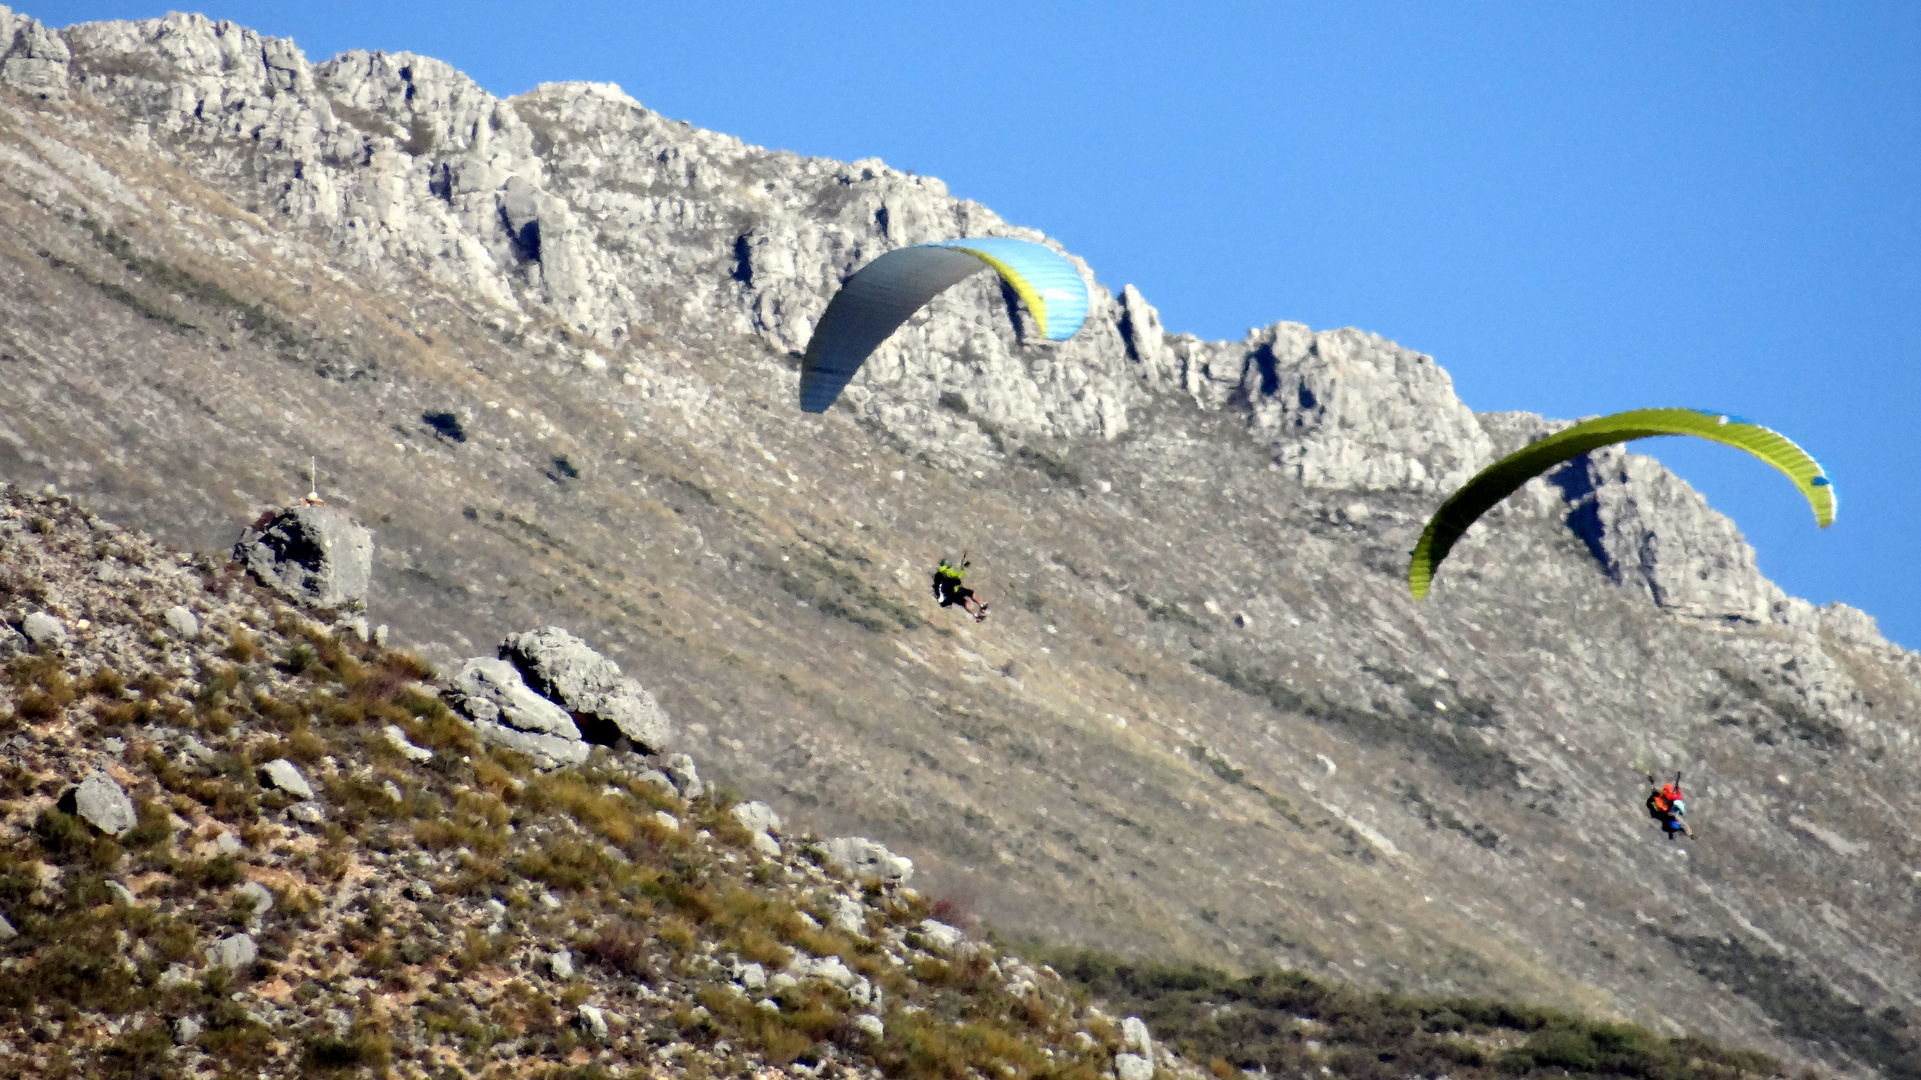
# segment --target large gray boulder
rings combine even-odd
[[[242,906],[252,915],[256,917],[263,916],[274,907],[274,899],[271,891],[257,881],[248,881],[235,892],[235,904]]]
[[[1155,1049],[1150,1030],[1143,1020],[1135,1016],[1124,1018],[1122,1025],[1123,1036],[1128,1049],[1142,1057],[1151,1069],[1155,1062]]]
[[[304,503],[260,518],[236,543],[232,557],[264,584],[300,602],[328,608],[363,605],[371,580],[373,545],[372,533],[343,510],[319,504]]]
[[[44,612],[32,612],[25,616],[20,631],[36,646],[43,649],[58,649],[66,644],[67,634],[63,623],[58,619]]]
[[[262,766],[260,772],[262,781],[269,786],[302,800],[312,799],[315,793],[295,764],[283,758],[271,761]]]
[[[609,1035],[609,1025],[605,1013],[600,1009],[592,1005],[580,1004],[577,1010],[577,1016],[580,1028],[591,1039],[596,1042],[605,1041]]]
[[[860,837],[843,837],[830,840],[822,845],[830,864],[857,879],[877,877],[887,884],[896,885],[906,884],[915,870],[912,861],[905,857],[894,854],[879,843]]]
[[[940,951],[950,951],[961,945],[966,939],[964,932],[957,928],[933,919],[924,919],[918,927],[925,942]]]
[[[735,819],[752,834],[751,841],[757,851],[770,858],[780,858],[782,848],[772,835],[781,831],[781,819],[771,807],[762,802],[751,801],[734,805],[730,812]]]
[[[168,608],[162,618],[177,637],[191,641],[200,635],[200,626],[197,616],[189,609],[181,605],[175,605]]]
[[[1155,1073],[1156,1055],[1151,1033],[1146,1024],[1139,1017],[1129,1016],[1122,1021],[1122,1032],[1127,1051],[1116,1055],[1115,1070],[1118,1080],[1152,1080]]]
[[[481,739],[528,755],[544,767],[580,763],[587,758],[589,747],[568,712],[526,686],[516,666],[504,660],[481,657],[468,660],[450,682],[444,696],[451,706],[467,718]]]
[[[731,815],[748,831],[758,833],[777,833],[781,831],[782,823],[778,814],[768,804],[758,801],[749,801],[736,804],[730,810]]]
[[[691,756],[684,753],[675,753],[667,756],[663,765],[664,770],[671,783],[682,798],[691,800],[700,798],[706,791],[706,784],[698,777],[696,765]]]
[[[552,626],[508,636],[500,647],[499,656],[515,665],[529,687],[574,714],[584,740],[601,745],[619,745],[624,738],[638,752],[649,754],[661,751],[671,731],[671,721],[649,692],[633,679],[624,675],[617,665],[562,628]]]
[[[68,791],[61,801],[61,808],[79,817],[109,836],[118,836],[135,826],[137,818],[135,807],[125,791],[112,779],[104,774],[95,774]]]
[[[258,956],[257,946],[250,934],[238,933],[217,941],[206,948],[205,953],[209,966],[238,970],[253,964]]]

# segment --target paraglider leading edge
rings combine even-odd
[[[1808,501],[1821,528],[1833,522],[1838,504],[1834,487],[1818,463],[1800,447],[1777,432],[1732,415],[1710,410],[1658,408],[1626,411],[1580,423],[1536,441],[1486,467],[1447,499],[1431,518],[1411,554],[1407,580],[1414,599],[1425,597],[1438,566],[1458,540],[1479,517],[1530,480],[1573,458],[1605,446],[1641,438],[1670,435],[1693,435],[1742,449],[1775,467],[1790,478]]]

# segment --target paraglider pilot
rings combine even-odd
[[[952,565],[948,559],[943,558],[934,572],[932,584],[933,594],[943,608],[958,604],[978,622],[986,619],[987,605],[979,600],[973,590],[962,583],[962,578],[971,562],[964,557],[958,566]]]
[[[1678,833],[1692,837],[1691,828],[1681,819],[1685,812],[1684,794],[1680,785],[1681,775],[1677,773],[1674,781],[1663,784],[1649,794],[1646,804],[1650,815],[1662,824],[1664,831],[1671,841]],[[1656,782],[1650,773],[1647,780],[1652,787]]]

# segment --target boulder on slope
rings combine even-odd
[[[233,549],[233,557],[259,581],[293,599],[324,608],[363,605],[371,581],[373,542],[372,533],[340,508],[304,502],[299,505],[265,515],[243,534]]]
[[[130,798],[117,782],[104,774],[95,774],[68,791],[60,801],[60,808],[77,816],[109,836],[118,836],[135,826],[137,819],[136,810]]]
[[[619,666],[561,627],[551,626],[506,637],[498,654],[517,668],[528,687],[572,713],[586,742],[619,747],[624,738],[638,753],[651,754],[662,750],[671,732],[671,722],[650,693],[635,680],[622,674]]]
[[[444,694],[450,705],[467,718],[481,739],[529,755],[546,767],[585,761],[589,750],[572,718],[560,707],[528,687],[513,664],[499,659],[481,657],[468,660],[450,682]]]

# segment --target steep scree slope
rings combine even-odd
[[[0,470],[35,483],[52,480],[178,544],[224,550],[237,522],[304,488],[308,455],[321,457],[323,493],[378,529],[379,620],[450,661],[533,624],[566,624],[649,684],[704,762],[818,826],[881,838],[1006,929],[1247,966],[1281,962],[1374,985],[1525,996],[1762,1046],[1793,1059],[1884,1069],[1849,1027],[1857,1013],[1892,1031],[1918,1003],[1914,729],[1921,710],[1921,658],[1885,643],[1862,613],[1789,599],[1761,577],[1734,527],[1648,458],[1610,451],[1530,486],[1464,540],[1426,604],[1411,604],[1400,581],[1404,556],[1440,491],[1551,422],[1468,410],[1433,360],[1362,332],[1275,324],[1228,343],[1168,334],[1138,291],[1100,289],[1083,334],[1058,347],[1032,340],[1017,304],[977,278],[910,323],[827,417],[795,412],[796,352],[839,278],[884,249],[964,232],[1042,238],[875,160],[847,164],[767,151],[654,115],[608,86],[552,85],[503,101],[431,58],[355,52],[312,65],[289,43],[192,16],[52,29],[0,13]],[[997,614],[986,626],[952,622],[925,602],[925,568],[965,546]],[[1700,843],[1663,844],[1639,808],[1641,769],[1687,769]]]

